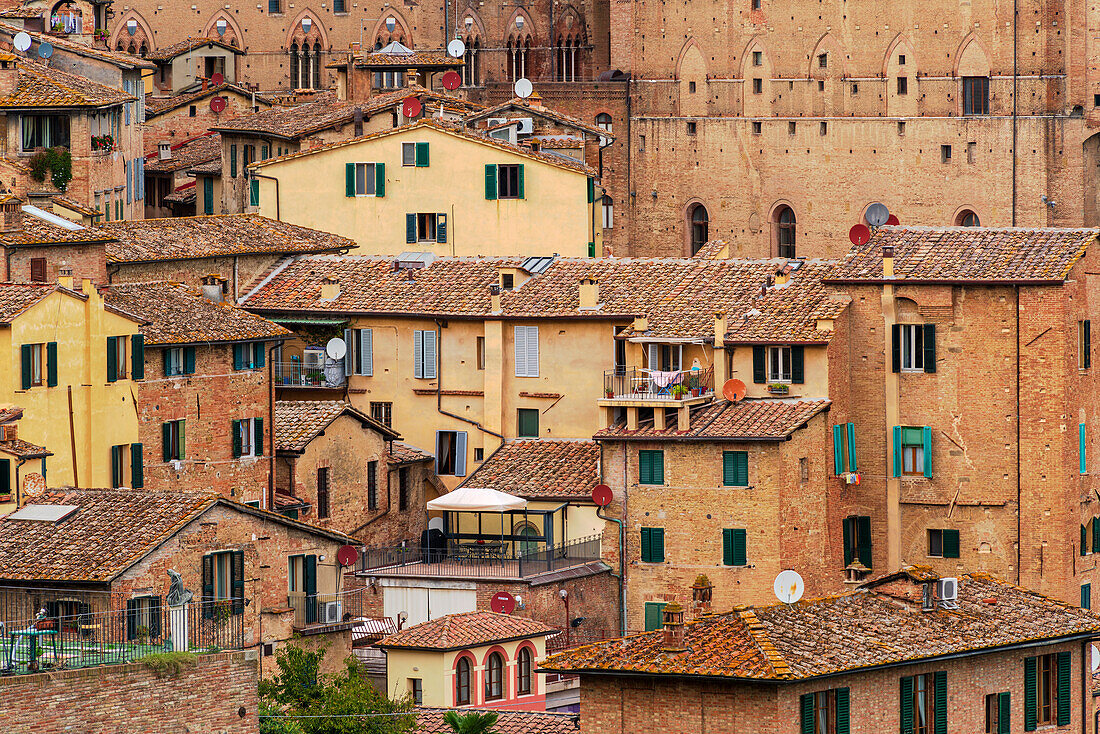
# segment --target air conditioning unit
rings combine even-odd
[[[958,585],[958,578],[950,577],[942,578],[937,581],[937,594],[942,608],[951,609],[957,608]]]
[[[327,624],[336,623],[341,621],[342,614],[341,601],[324,602],[323,609],[323,622]]]
[[[487,123],[488,127],[491,128],[506,124],[509,122],[509,118],[488,118]]]
[[[513,126],[508,126],[493,130],[488,133],[489,137],[514,144],[516,143],[516,128]]]
[[[306,372],[323,369],[325,358],[324,350],[320,349],[307,349],[303,351],[303,367]]]
[[[518,123],[517,132],[521,135],[531,135],[533,132],[533,118],[519,118],[512,121]]]

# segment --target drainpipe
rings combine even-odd
[[[279,179],[274,177],[258,173],[257,171],[252,171],[251,175],[256,178],[271,180],[275,182],[276,200],[276,221],[281,221],[280,198]]]
[[[605,516],[600,514],[601,508],[597,508],[597,518],[616,523],[619,529],[619,572],[617,576],[619,589],[620,617],[620,635],[626,635],[625,583],[625,526],[623,520]],[[623,441],[622,445],[624,454],[623,459],[623,488],[622,513],[625,517],[627,500],[626,489],[627,472],[626,465],[626,445]],[[601,480],[603,480],[602,469],[604,465],[603,454],[603,444],[600,442],[600,454]]]
[[[1015,386],[1016,420],[1016,455],[1017,513],[1017,550],[1016,581],[1017,585],[1021,585],[1022,571],[1022,474],[1021,439],[1021,402],[1020,381],[1021,377],[1020,358],[1020,288],[1018,284],[1015,288],[1016,301],[1015,305],[1016,337],[1016,382]]]
[[[27,460],[26,458],[20,458],[15,469],[15,483],[16,505],[17,508],[21,507],[21,498],[20,475],[20,469]]]
[[[268,348],[267,356],[268,372],[269,407],[269,417],[267,431],[270,448],[269,470],[266,507],[269,511],[274,511],[275,478],[276,468],[276,455],[274,434],[275,428],[275,380],[273,354],[281,345],[283,341],[275,341]]]
[[[1081,728],[1082,734],[1087,734],[1088,728],[1088,699],[1090,699],[1087,682],[1091,670],[1090,659],[1090,640],[1086,639],[1081,641],[1081,662],[1080,666],[1081,674],[1081,709],[1082,723]]]

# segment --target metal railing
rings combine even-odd
[[[365,588],[359,588],[332,594],[307,594],[303,592],[288,592],[288,605],[294,609],[293,626],[298,628],[312,625],[335,624],[367,615],[366,609]]]
[[[604,371],[604,397],[610,399],[629,399],[678,401],[713,395],[714,390],[712,366],[696,370],[656,371],[640,368],[630,367]]]
[[[244,614],[234,612],[245,608],[243,600],[229,601],[192,602],[175,609],[161,606],[157,604],[144,607],[48,617],[44,616],[0,622],[0,674],[9,675],[132,662],[150,654],[172,651],[213,652],[244,647]]]
[[[276,387],[299,387],[338,388],[343,386],[346,382],[342,362],[326,363],[325,367],[305,366],[300,362],[274,362],[274,378]]]
[[[481,577],[500,578],[521,578],[601,560],[601,536],[594,536],[555,545],[526,541],[501,541],[487,535],[483,542],[450,541],[443,547],[426,547],[412,542],[396,546],[363,549],[358,566],[358,572],[392,575]]]

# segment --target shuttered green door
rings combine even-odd
[[[850,691],[848,687],[836,689],[836,728],[837,734],[850,734]]]
[[[800,698],[800,710],[801,714],[800,725],[800,734],[815,734],[813,716],[814,718],[814,694],[809,693],[807,694],[802,694]]]
[[[902,677],[900,681],[900,700],[899,704],[900,734],[913,734],[913,707],[914,681],[912,677]]]
[[[723,529],[723,564],[729,566],[742,566],[747,565],[747,531],[744,529]]]
[[[653,602],[646,602],[645,607],[644,622],[646,631],[656,630],[662,628],[662,616],[665,603]]]
[[[934,698],[934,730],[933,734],[947,734],[947,693],[946,672],[942,671],[938,671],[933,674]]]
[[[998,697],[998,705],[999,709],[998,720],[998,729],[997,734],[1010,734],[1011,709],[1010,692],[1001,692]]]

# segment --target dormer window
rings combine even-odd
[[[506,291],[510,291],[514,289],[514,275],[510,273],[501,274],[501,289]]]

